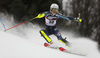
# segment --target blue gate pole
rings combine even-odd
[[[5,26],[1,19],[0,18],[0,20],[6,32],[6,30]]]

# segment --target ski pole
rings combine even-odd
[[[28,22],[29,21],[24,21],[26,22],[23,22],[14,26],[7,29],[5,29],[5,31],[9,30],[18,26]],[[37,19],[35,18],[28,20],[31,21],[34,19]]]
[[[80,13],[78,14],[79,20],[79,22],[82,22],[82,19],[80,19]]]
[[[80,12],[78,15],[80,19]]]
[[[39,14],[38,16],[31,19],[27,21],[26,21],[14,26],[7,29],[5,29],[5,31],[9,30],[18,26],[28,22],[33,20],[37,18],[43,18],[45,16],[44,12],[43,14]]]

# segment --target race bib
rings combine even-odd
[[[58,20],[49,19],[45,18],[46,25],[51,26],[55,26],[56,25],[56,21]]]

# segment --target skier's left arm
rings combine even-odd
[[[66,19],[67,20],[71,20],[75,21],[80,22],[83,20],[81,19],[78,17],[79,18],[68,17],[59,13],[58,18]]]
[[[74,20],[74,18],[72,17],[60,16],[57,17],[68,20]]]

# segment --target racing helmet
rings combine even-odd
[[[59,8],[58,4],[54,3],[52,5],[51,3],[50,10],[53,14],[60,12],[59,11],[58,12]]]

